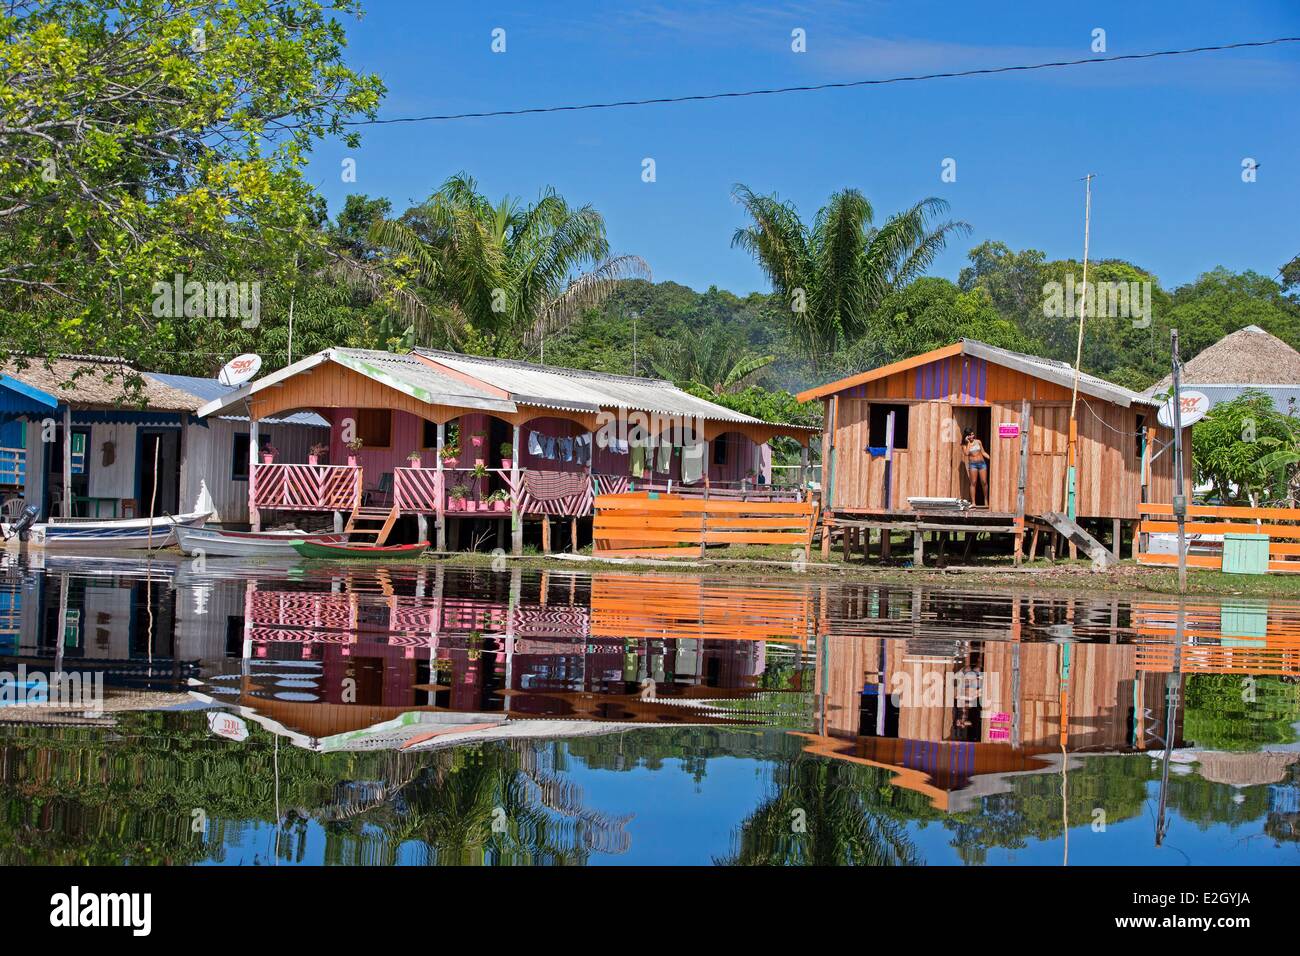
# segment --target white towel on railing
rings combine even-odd
[[[692,483],[700,480],[703,476],[704,448],[704,442],[697,439],[688,444],[683,446],[682,457],[682,483]]]

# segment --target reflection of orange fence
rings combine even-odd
[[[1181,650],[1178,655],[1179,670],[1189,673],[1218,673],[1300,675],[1300,612],[1287,605],[1270,605],[1261,601],[1225,601],[1221,604],[1188,604],[1184,606]],[[1160,672],[1172,672],[1178,638],[1178,606],[1156,603],[1133,605],[1133,629],[1137,637],[1137,665],[1139,669]]]
[[[1300,573],[1300,510],[1287,508],[1262,508],[1219,506],[1189,506],[1185,526],[1190,548],[1218,547],[1224,534],[1263,534],[1269,537],[1268,572]],[[1147,516],[1141,523],[1140,530],[1146,543],[1137,557],[1140,564],[1177,565],[1176,549],[1170,548],[1170,553],[1161,553],[1152,548],[1151,535],[1176,535],[1178,528],[1173,518],[1172,504],[1147,504],[1140,505],[1140,511]],[[1222,565],[1222,553],[1189,553],[1187,557],[1187,566],[1219,569]]]
[[[716,584],[692,578],[608,575],[594,575],[591,586],[591,633],[593,637],[625,639],[717,639],[763,641],[804,644],[808,632],[811,612],[810,588],[806,585],[743,588],[726,583]]]
[[[811,501],[789,502],[720,500],[708,498],[687,498],[680,495],[636,492],[616,495],[602,495],[595,500],[593,555],[602,556],[637,556],[682,557],[698,555],[705,546],[733,544],[758,545],[798,545],[808,559],[818,509]]]

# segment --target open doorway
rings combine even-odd
[[[142,517],[179,513],[179,450],[180,432],[174,429],[163,430],[141,429],[138,434],[137,447],[136,514]]]
[[[993,465],[994,446],[991,440],[991,409],[986,407],[956,407],[952,410],[957,427],[955,438],[957,445],[955,457],[958,471],[958,484],[961,496],[971,501],[974,506],[985,508],[989,506],[988,489],[991,485],[991,476]],[[972,486],[961,443],[967,429],[973,430],[989,459],[984,487]]]

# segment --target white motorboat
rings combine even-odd
[[[296,541],[307,541],[326,544],[347,542],[347,533],[310,533],[294,529],[263,532],[240,532],[214,528],[177,527],[176,531],[181,550],[190,554],[201,552],[207,556],[254,557],[298,557],[291,544]]]
[[[7,523],[0,526],[7,547],[12,548],[26,545],[47,550],[115,551],[129,549],[157,549],[176,544],[176,528],[201,528],[210,515],[211,511],[198,511],[180,515],[108,520],[54,520],[34,524],[28,529],[26,542]]]

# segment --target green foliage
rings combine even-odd
[[[1216,494],[1223,503],[1259,505],[1289,497],[1297,465],[1300,461],[1300,418],[1278,412],[1267,394],[1251,388],[1232,401],[1219,403],[1191,429],[1196,482],[1213,484]]]
[[[145,367],[167,368],[166,355],[207,334],[186,329],[186,316],[156,306],[155,283],[186,279],[262,283],[268,300],[282,303],[296,275],[296,256],[321,247],[319,204],[302,172],[313,143],[330,134],[355,143],[344,122],[374,113],[384,89],[377,76],[357,74],[342,62],[346,33],[336,14],[359,14],[355,0],[195,0],[181,4],[156,0],[115,3],[111,13],[97,0],[9,3],[0,15],[0,247],[0,306],[7,315],[3,349],[38,353],[97,352],[131,356]]]
[[[574,322],[585,310],[605,301],[621,279],[649,274],[648,266],[636,256],[610,256],[603,217],[591,206],[573,207],[548,187],[536,203],[526,205],[508,196],[495,204],[478,191],[477,181],[463,172],[448,178],[426,202],[410,209],[398,220],[378,219],[371,228],[370,240],[383,247],[398,282],[408,282],[432,292],[434,306],[418,311],[417,337],[422,344],[449,344],[470,352],[516,357],[531,355],[548,335]]]
[[[1240,674],[1191,674],[1186,677],[1183,736],[1205,750],[1256,751],[1265,746],[1289,745],[1296,741],[1295,723],[1300,719],[1300,686],[1283,677],[1263,675],[1251,678],[1253,684],[1248,688]]]
[[[968,232],[970,226],[961,222],[934,223],[934,219],[948,210],[946,201],[929,197],[875,227],[873,207],[863,194],[852,188],[834,192],[809,225],[802,221],[794,206],[774,196],[760,196],[744,185],[737,185],[732,194],[748,214],[751,223],[736,230],[731,244],[749,253],[764,271],[785,308],[794,341],[816,370],[827,369],[837,351],[866,332],[869,318],[889,292],[900,288],[924,271],[953,234]]]

